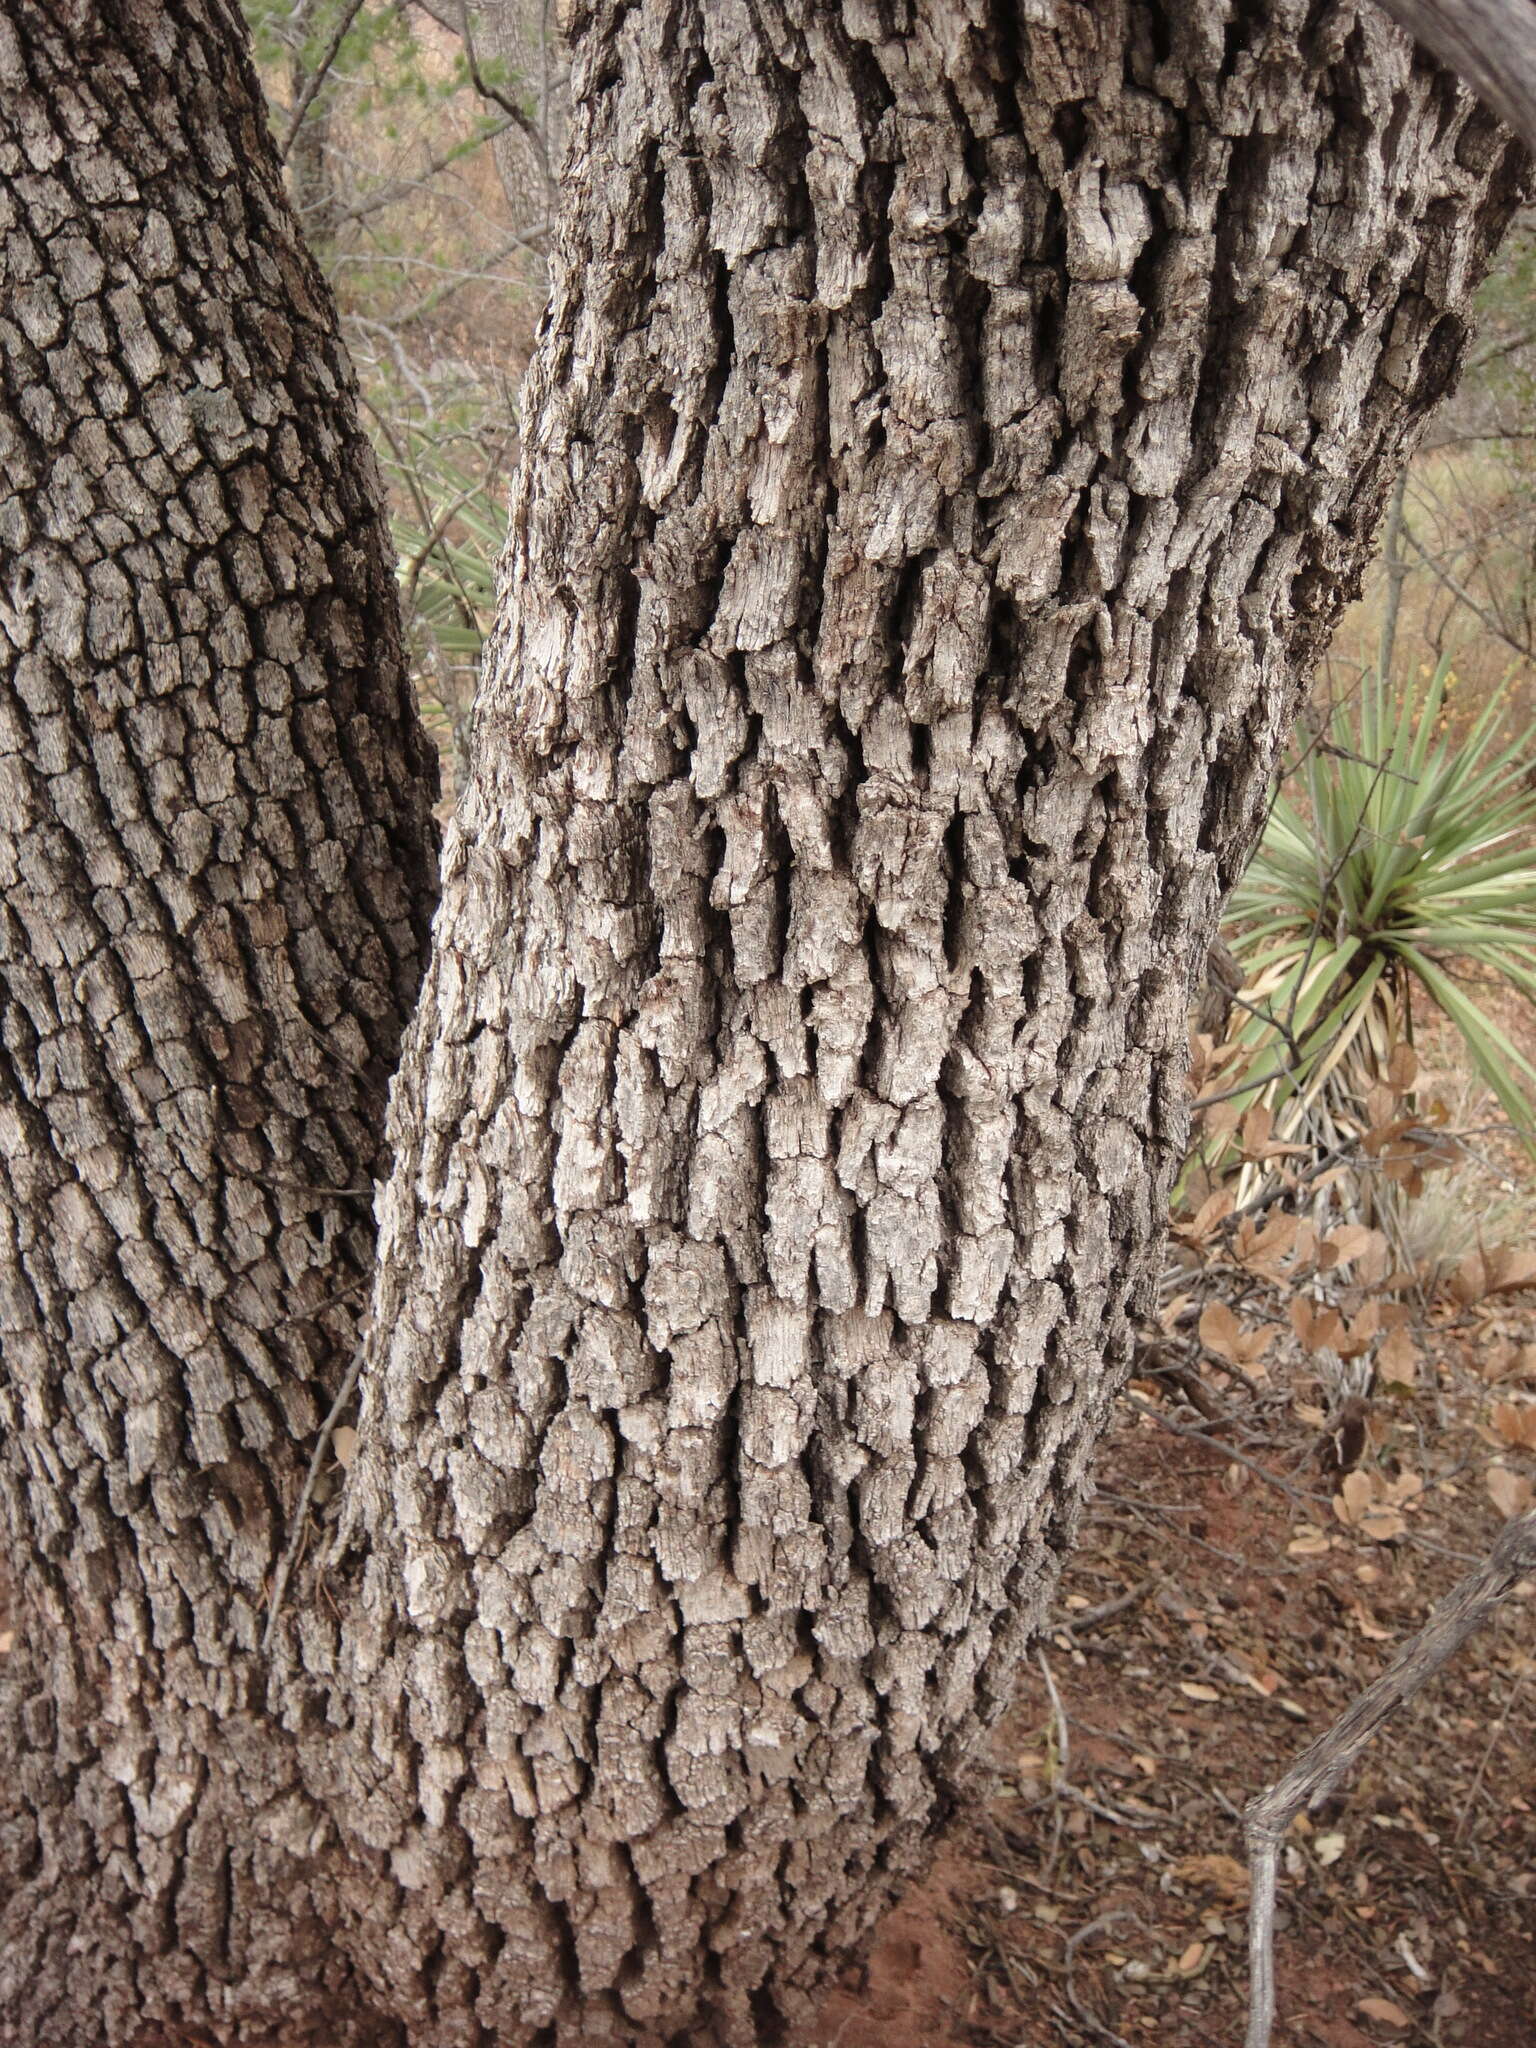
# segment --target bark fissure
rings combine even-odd
[[[498,1951],[477,1963],[475,2021],[493,2041],[763,2039],[914,1868],[1015,1668],[1068,1546],[1180,1137],[1185,999],[1224,885],[1244,855],[1298,687],[1359,565],[1387,481],[1438,376],[1442,342],[1515,195],[1508,141],[1375,16],[1350,6],[926,8],[897,24],[872,10],[641,4],[582,15],[568,208],[545,346],[526,393],[527,440],[473,778],[450,845],[437,959],[399,1083],[368,1398],[349,1507],[370,1629],[334,1650],[348,1670],[358,1774],[376,1781],[378,1931],[355,1942],[383,2008],[410,2016],[445,1913]],[[482,1283],[449,1374],[438,1320],[472,1254]],[[407,1700],[408,1758],[371,1734],[375,1698]],[[507,1539],[496,1506],[514,1495],[529,1512]]]
[[[384,1095],[420,973],[433,891],[435,767],[410,702],[377,482],[327,297],[290,218],[237,18],[216,1],[124,9],[23,0],[0,21],[0,1240],[0,1482],[21,1643],[5,1663],[0,2038],[33,2043],[129,2038],[151,2017],[206,2019],[274,1982],[283,2001],[325,1942],[306,1857],[323,1817],[301,1796],[294,1745],[270,1724],[256,1649],[264,1598],[312,1438],[351,1354],[372,1268],[371,1176],[380,1168]]]

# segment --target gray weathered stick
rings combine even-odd
[[[1527,144],[1536,149],[1536,0],[1379,0],[1384,9],[1429,50],[1457,72],[1486,105],[1503,118]]]
[[[360,1325],[356,1352],[315,1442],[300,1495],[293,1514],[290,1535],[273,1581],[267,1621],[261,1644],[263,1658],[271,1653],[288,1584],[304,1542],[307,1515],[326,1453],[342,1415],[355,1395],[366,1357],[367,1319]]]
[[[1536,1516],[1536,1512],[1511,1523],[1501,1534],[1488,1560],[1462,1580],[1437,1608],[1424,1628],[1401,1649],[1384,1673],[1355,1700],[1333,1727],[1306,1749],[1286,1775],[1252,1802],[1245,1817],[1252,1890],[1250,1909],[1250,2012],[1245,2048],[1269,2048],[1274,2017],[1273,1928],[1279,1850],[1291,1822],[1303,1806],[1316,1806],[1333,1790],[1385,1721],[1424,1686],[1486,1619],[1519,1580],[1536,1569]]]

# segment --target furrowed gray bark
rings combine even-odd
[[[400,1076],[346,1551],[296,1573],[269,1670],[252,1647],[310,1439],[346,1362],[367,1230],[372,1113],[415,973],[427,798],[389,621],[387,557],[328,312],[295,241],[225,0],[17,0],[0,23],[1,385],[10,545],[35,565],[7,591],[3,1263],[6,1512],[30,1605],[7,1779],[0,2042],[62,2048],[180,2034],[238,2047],[543,2048],[773,2041],[924,1857],[1041,1614],[1075,1523],[1183,1135],[1184,1005],[1308,668],[1360,566],[1390,478],[1461,357],[1470,294],[1524,175],[1508,136],[1371,8],[1303,0],[889,5],[622,0],[578,12],[572,169],[549,322],[530,385],[501,623],[425,992]]]
[[[1471,292],[1516,198],[1525,160],[1501,128],[1375,10],[1350,4],[821,4],[618,0],[577,12],[572,155],[551,311],[525,397],[525,445],[472,779],[448,848],[432,965],[395,1094],[370,1366],[347,1518],[361,1590],[345,1621],[300,1598],[285,1625],[293,1670],[337,1675],[352,1725],[308,1747],[311,1782],[351,1829],[350,1945],[375,1999],[420,2044],[771,2042],[924,1858],[1048,1600],[1127,1347],[1184,1133],[1185,1004],[1308,672],[1358,574],[1392,477],[1462,357]]]
[[[326,1903],[307,1891],[315,1819],[300,1798],[291,1742],[267,1723],[254,1644],[308,1446],[350,1357],[373,1263],[372,1176],[380,1168],[384,1096],[423,964],[434,887],[434,758],[418,727],[401,651],[391,548],[331,304],[289,213],[236,9],[220,0],[15,0],[0,17],[0,1494],[19,1642],[0,1667],[0,2041],[84,2048],[261,1993],[263,1979],[311,2006]]]
[[[1536,146],[1536,4],[1531,0],[1379,0],[1385,11],[1463,78],[1479,97],[1531,146]]]

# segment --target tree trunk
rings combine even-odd
[[[1509,123],[1531,145],[1536,147],[1536,11],[1531,0],[1380,0],[1385,9],[1445,63],[1459,73],[1491,109]]]
[[[131,2037],[145,2018],[207,2013],[272,1976],[284,1999],[323,1940],[301,1862],[316,1825],[299,1795],[291,1741],[265,1721],[258,1639],[266,1590],[314,1434],[352,1357],[373,1259],[372,1177],[380,1167],[384,1095],[419,979],[433,894],[435,760],[418,727],[402,656],[389,536],[329,298],[294,229],[234,7],[217,0],[12,0],[0,22],[0,1350],[0,1488],[21,1640],[0,1666],[5,1761],[0,1819],[0,2041],[78,2047]]]
[[[572,169],[548,325],[531,380],[503,608],[426,988],[399,1082],[346,1552],[295,1581],[269,1672],[253,1654],[263,1577],[349,1332],[316,1308],[367,1256],[363,1223],[272,1182],[357,1184],[372,1099],[347,1063],[385,1065],[418,930],[384,841],[421,827],[409,720],[358,671],[386,605],[378,528],[355,498],[349,401],[216,0],[112,9],[118,40],[61,80],[63,1],[26,0],[0,27],[5,200],[97,326],[91,377],[20,354],[5,389],[40,531],[86,534],[79,466],[175,385],[204,461],[157,499],[168,536],[227,518],[184,575],[216,577],[199,711],[158,741],[162,632],[93,640],[93,565],[50,538],[31,611],[54,694],[17,675],[23,864],[8,884],[14,1137],[5,1311],[10,1517],[42,1554],[34,1631],[60,1647],[26,1703],[19,1771],[35,1815],[9,1823],[29,1884],[0,1923],[0,2040],[74,2047],[168,2017],[219,2042],[406,2041],[419,2048],[771,2042],[922,1860],[1042,1613],[1075,1524],[1183,1137],[1184,1006],[1306,673],[1359,569],[1392,474],[1461,357],[1469,297],[1524,172],[1506,136],[1371,8],[1288,0],[858,6],[849,0],[613,0],[578,12]],[[250,516],[317,520],[302,604],[255,594],[239,489],[248,431],[277,471]],[[138,393],[115,307],[162,289],[143,252],[177,278],[159,382]],[[260,840],[269,745],[291,852]]]
[[[294,1614],[295,1667],[340,1672],[354,1724],[313,1751],[359,1857],[352,1952],[414,2043],[770,2042],[922,1861],[1049,1600],[1148,1281],[1168,1183],[1184,1142],[1185,1005],[1308,671],[1357,577],[1393,474],[1461,359],[1470,293],[1515,200],[1525,161],[1500,128],[1370,6],[1302,4],[830,6],[814,0],[617,0],[579,11],[568,195],[546,331],[524,400],[525,448],[472,779],[448,848],[433,963],[398,1085],[361,1438],[346,1515],[363,1585],[344,1629],[317,1603]]]

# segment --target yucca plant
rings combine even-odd
[[[1497,693],[1467,731],[1452,731],[1447,718],[1448,667],[1399,688],[1370,672],[1281,786],[1256,855],[1229,902],[1227,937],[1246,978],[1233,1036],[1243,1049],[1243,1100],[1272,1108],[1277,1138],[1333,1144],[1363,1126],[1366,1099],[1396,1043],[1411,1038],[1415,989],[1436,1003],[1457,1028],[1470,1060],[1528,1147],[1536,1153],[1536,1069],[1489,1013],[1476,990],[1491,977],[1536,998],[1536,747],[1529,736],[1500,743],[1506,696]]]
[[[451,441],[434,445],[419,436],[403,461],[393,448],[385,472],[410,509],[397,509],[392,520],[403,616],[415,654],[416,684],[424,718],[441,747],[451,755],[454,787],[461,786],[468,764],[472,708],[484,644],[494,616],[496,567],[507,529],[504,447],[465,461]]]
[[[420,519],[401,515],[392,520],[406,617],[419,623],[447,653],[472,666],[478,663],[494,610],[496,561],[506,536],[505,488],[498,480],[494,487],[481,480],[460,489],[442,506],[433,508],[432,525],[424,527]]]

